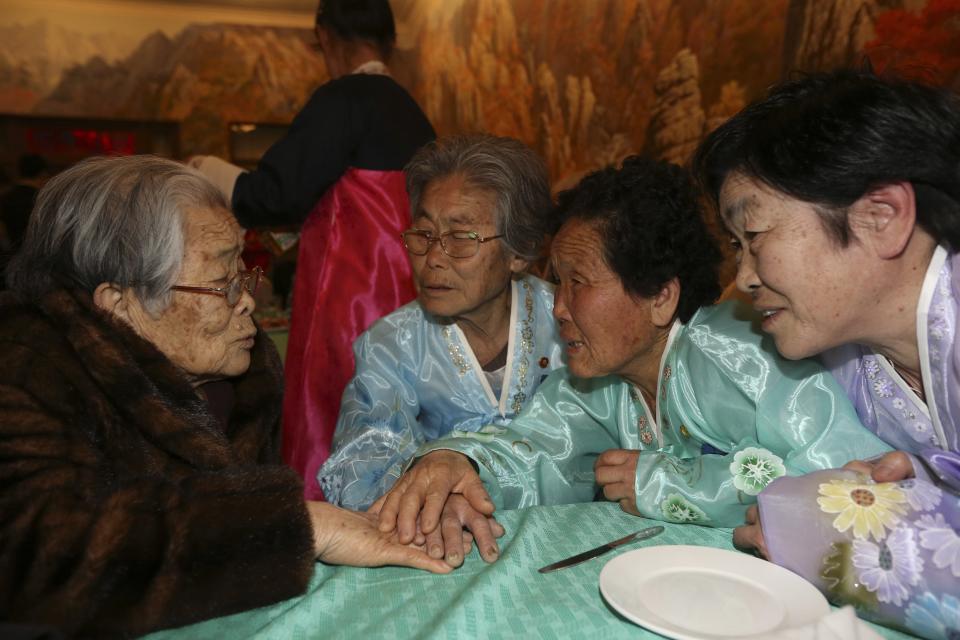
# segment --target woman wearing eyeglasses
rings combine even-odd
[[[355,345],[356,373],[344,393],[331,457],[320,470],[319,479],[327,500],[352,508],[366,508],[390,488],[421,444],[455,431],[476,431],[487,425],[505,425],[519,412],[547,373],[560,366],[562,351],[552,315],[552,286],[522,272],[537,255],[549,225],[551,200],[543,161],[517,140],[487,136],[445,138],[422,148],[405,169],[414,226],[403,234],[418,291],[418,299],[384,318],[359,338]]]
[[[10,292],[0,296],[0,547],[0,621],[52,624],[71,636],[128,637],[272,603],[304,592],[315,561],[368,566],[403,564],[446,573],[450,566],[378,533],[372,516],[346,511],[323,502],[304,502],[302,479],[280,460],[281,369],[276,351],[251,319],[259,273],[244,271],[239,259],[244,235],[219,192],[195,171],[168,160],[138,156],[90,159],[58,175],[40,192],[23,245],[7,270]]]
[[[404,87],[391,77],[387,66],[396,41],[395,19],[388,0],[318,0],[314,34],[331,80],[316,90],[292,122],[288,132],[265,152],[254,170],[247,172],[212,157],[197,157],[190,161],[221,187],[240,223],[249,228],[292,224],[301,226],[285,372],[283,455],[286,461],[304,477],[307,499],[323,499],[315,475],[329,453],[341,395],[355,367],[351,347],[356,338],[382,316],[415,299],[415,292],[406,255],[397,235],[410,224],[402,168],[419,148],[436,137],[427,117]]]

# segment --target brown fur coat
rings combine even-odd
[[[180,369],[124,325],[101,313],[86,294],[60,291],[48,294],[39,306],[20,304],[11,294],[0,295],[0,620],[53,624],[71,635],[126,637],[264,605],[303,593],[313,570],[313,540],[299,477],[279,462],[279,419],[282,385],[279,360],[267,336],[258,335],[249,372],[233,380],[235,401],[226,432]]]

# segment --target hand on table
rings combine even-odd
[[[753,505],[748,508],[745,517],[745,524],[734,529],[733,536],[733,542],[735,547],[744,551],[752,552],[765,559],[769,560],[769,556],[765,545],[759,513],[759,509],[757,505]]]
[[[495,519],[477,511],[461,494],[451,494],[446,501],[440,519],[440,525],[430,533],[425,535],[426,550],[432,558],[444,558],[451,567],[459,567],[472,546],[468,540],[475,540],[479,553],[485,562],[491,563],[498,559],[499,549],[495,539],[504,535],[505,530]],[[463,553],[459,553],[461,545]]]
[[[395,533],[379,531],[377,514],[350,511],[322,502],[307,501],[307,507],[313,528],[316,559],[329,564],[371,567],[393,565],[407,566],[426,570],[436,573],[449,573],[452,569],[445,561],[428,556],[423,545],[400,544]]]
[[[879,458],[867,461],[857,460],[847,463],[843,468],[860,472],[871,477],[876,482],[893,482],[914,477],[915,474],[912,463],[908,455],[901,451],[894,451],[883,455]]]
[[[611,449],[602,453],[597,459],[594,466],[596,482],[603,489],[604,495],[608,500],[619,502],[622,510],[633,515],[640,515],[636,503],[636,495],[635,486],[637,465],[640,451],[636,450]]]
[[[495,508],[486,491],[479,476],[465,455],[449,450],[438,450],[424,456],[400,478],[389,492],[377,501],[371,510],[379,510],[379,530],[385,533],[396,529],[400,543],[405,544],[413,541],[417,531],[418,517],[420,530],[426,535],[432,533],[437,527],[448,496],[452,493],[462,495],[473,509],[485,516],[492,515]]]

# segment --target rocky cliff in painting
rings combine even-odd
[[[874,35],[874,25],[882,0],[791,0],[788,15],[788,28],[785,35],[784,68],[808,71],[855,64],[863,54],[864,46]]]
[[[209,152],[226,155],[226,123],[231,121],[288,122],[326,74],[321,58],[311,49],[308,30],[225,25],[191,25],[171,40],[159,31],[148,37],[124,60],[111,64],[98,57],[66,71],[60,84],[34,108],[35,112],[46,114],[151,120],[173,120],[182,122],[181,147],[184,153]]]
[[[98,56],[114,62],[126,55],[138,44],[132,37],[110,32],[94,35],[85,35],[63,26],[51,24],[49,20],[44,19],[22,24],[0,25],[0,111],[29,111],[38,101],[58,84],[65,69]]]
[[[521,138],[545,157],[555,183],[568,183],[587,170],[617,161],[629,153],[644,152],[683,163],[702,136],[793,69],[818,69],[856,62],[867,44],[893,41],[874,27],[877,18],[904,9],[914,13],[942,0],[693,0],[394,0],[400,41],[391,66],[396,78],[411,90],[441,134],[481,130]],[[102,55],[64,72],[60,83],[37,102],[34,113],[181,121],[183,152],[225,153],[226,123],[233,120],[289,122],[315,86],[326,78],[322,61],[310,48],[310,31],[222,25],[191,25],[172,39],[156,32],[120,61]],[[0,82],[42,92],[40,85],[30,85],[34,70],[5,55],[0,45]]]
[[[441,132],[481,129],[522,138],[543,154],[556,180],[646,149],[680,161],[703,132],[705,112],[721,99],[723,87],[733,81],[750,96],[780,77],[782,40],[788,0],[613,0],[595,3],[578,0],[416,0],[396,3],[397,13],[413,45],[402,59],[415,73],[401,74]],[[669,78],[656,87],[661,74],[687,73],[691,64],[694,71],[685,84],[668,89]],[[649,131],[655,109],[662,124],[667,117],[671,131],[666,137]],[[690,94],[679,110],[669,103],[679,91]],[[666,139],[682,131],[683,143],[675,145]],[[688,53],[679,63],[675,57],[684,48]],[[673,69],[680,63],[686,71]]]

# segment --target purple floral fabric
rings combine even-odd
[[[775,480],[759,496],[764,535],[771,559],[812,581],[836,604],[854,604],[860,615],[882,624],[901,628],[925,638],[960,638],[960,434],[960,343],[957,339],[957,320],[960,309],[960,257],[940,247],[935,253],[923,285],[916,319],[925,402],[908,386],[885,358],[859,345],[845,345],[824,354],[821,359],[847,393],[864,425],[893,447],[912,455],[917,478],[880,485],[855,472],[835,470]]]

